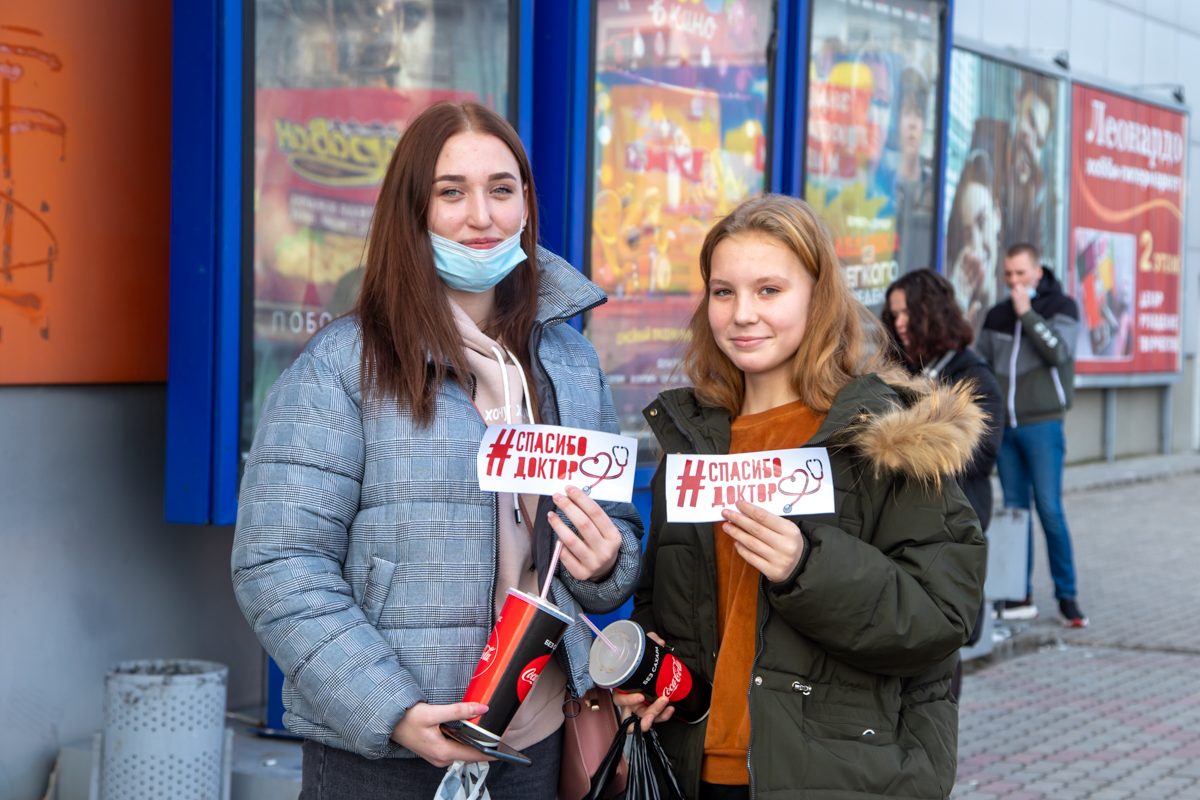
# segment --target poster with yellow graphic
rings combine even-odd
[[[742,200],[763,190],[768,148],[766,133],[768,88],[767,48],[774,21],[773,0],[598,0],[596,15],[589,264],[590,277],[609,294],[609,302],[590,314],[586,328],[609,378],[623,431],[635,433],[644,428],[640,411],[661,391],[683,380],[677,369],[687,337],[687,323],[703,288],[697,260],[707,230]]]
[[[882,307],[887,287],[901,275],[916,269],[936,267],[936,180],[937,105],[944,1],[914,0],[848,3],[843,0],[814,0],[810,49],[804,198],[825,218],[834,236],[836,249],[858,298],[877,313]]]

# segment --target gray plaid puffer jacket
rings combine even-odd
[[[362,407],[360,384],[361,333],[355,317],[344,317],[324,328],[280,377],[265,401],[243,479],[232,560],[235,597],[260,640],[284,672],[285,725],[296,734],[372,758],[414,756],[388,739],[406,710],[417,702],[450,703],[460,701],[493,624],[498,539],[496,495],[478,489],[475,454],[486,427],[467,393],[451,381],[437,394],[434,424],[421,429],[395,405]],[[532,370],[543,423],[618,433],[610,390],[592,345],[564,321],[605,301],[604,293],[555,255],[538,248],[542,273]],[[625,537],[613,576],[599,584],[576,580],[560,565],[552,590],[553,599],[566,613],[615,611],[632,593],[640,578],[642,524],[632,504],[601,503]],[[578,620],[568,631],[558,652],[571,689],[579,695],[592,685],[586,668],[591,636]],[[541,498],[534,531],[535,561],[542,576],[547,572],[553,534],[545,518],[551,498]]]

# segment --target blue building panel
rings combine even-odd
[[[174,3],[173,40],[170,259],[170,328],[168,382],[166,488],[166,521],[203,524],[209,522],[212,485],[214,323],[217,208],[216,159],[218,0],[178,0]]]

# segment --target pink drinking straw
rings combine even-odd
[[[578,615],[597,636],[601,640],[615,653],[620,654],[620,651],[601,631],[585,614],[581,613]]]
[[[549,570],[541,591],[540,597],[543,601],[547,599],[549,591],[560,557],[563,544],[559,538],[556,543],[549,569]]]

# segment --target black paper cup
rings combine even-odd
[[[670,648],[661,646],[648,638],[640,626],[629,619],[610,623],[603,631],[605,636],[619,651],[614,651],[598,637],[593,643],[590,652],[589,672],[594,682],[601,687],[614,689],[627,693],[642,693],[651,704],[655,698],[666,697],[675,708],[674,717],[688,723],[696,723],[707,717],[711,703],[711,684],[694,674],[675,656]]]

